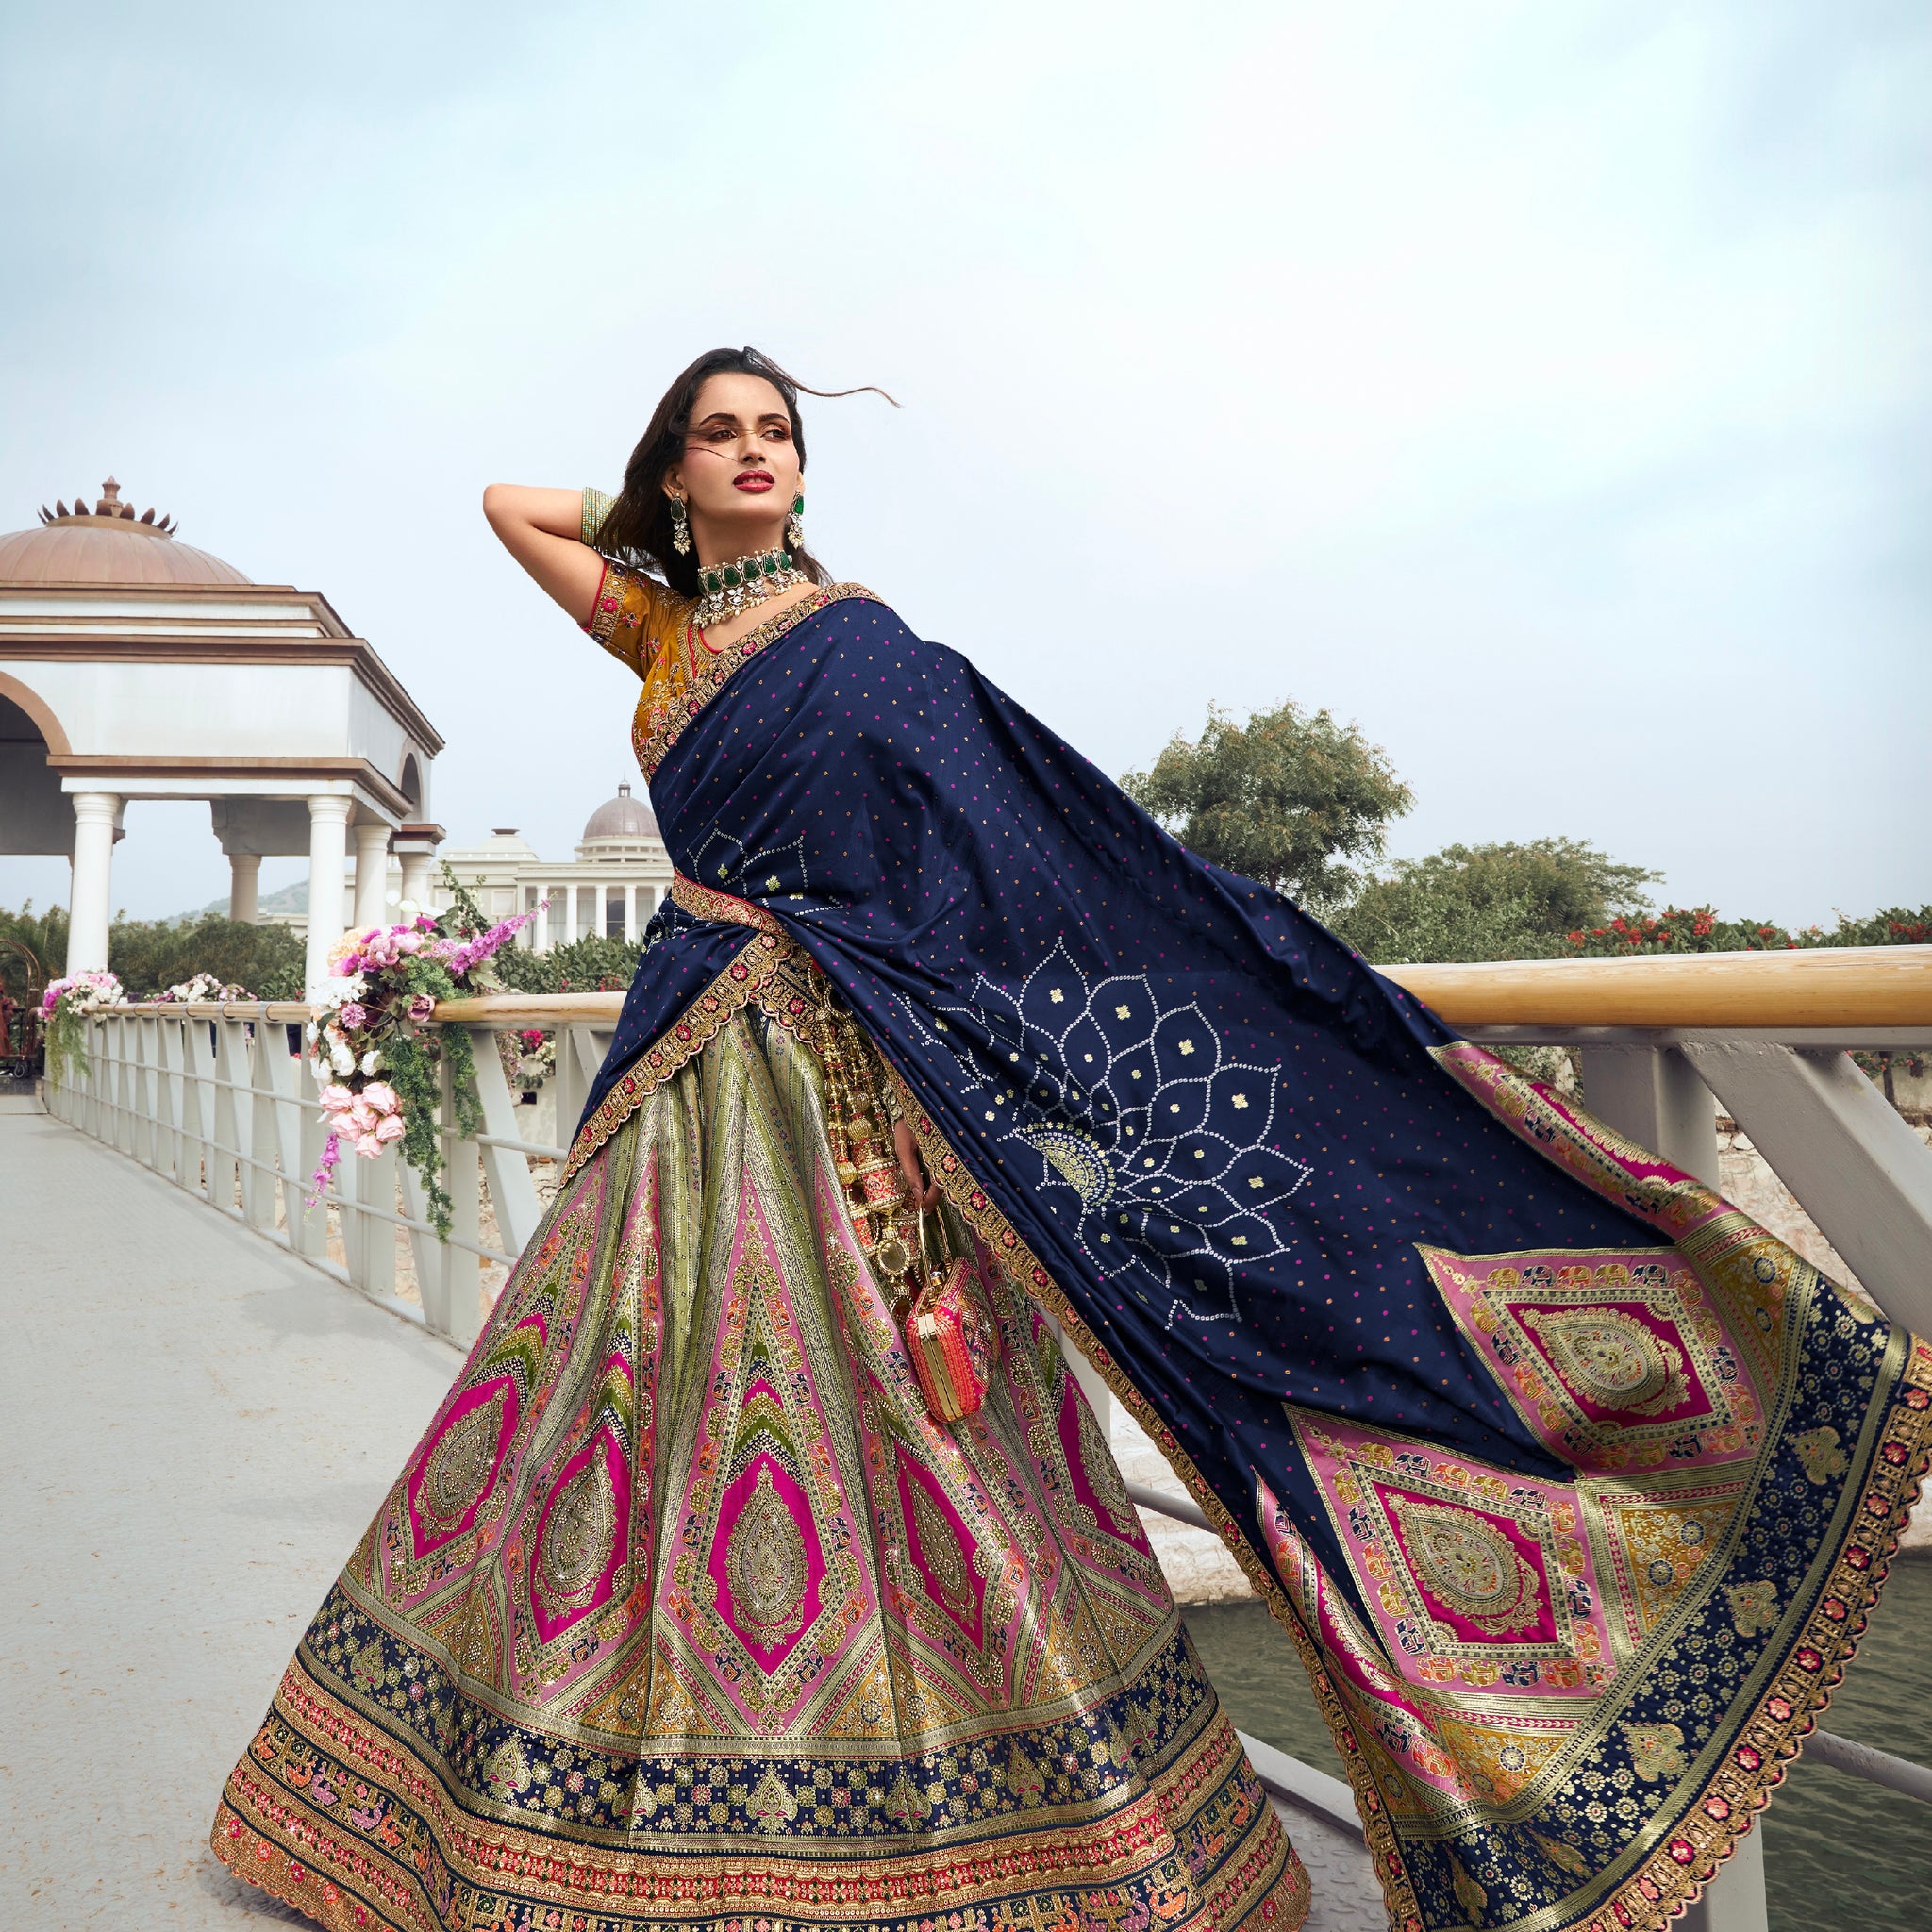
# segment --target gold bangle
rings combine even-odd
[[[596,488],[587,487],[581,492],[580,530],[581,541],[587,546],[595,547],[597,537],[613,506],[614,499]]]

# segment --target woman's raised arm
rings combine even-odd
[[[483,511],[496,535],[534,581],[580,625],[590,619],[604,574],[604,559],[582,541],[582,492],[577,491],[491,483],[483,492]]]

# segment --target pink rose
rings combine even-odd
[[[413,954],[421,949],[423,942],[421,935],[413,931],[402,930],[393,936],[392,943],[399,954]]]
[[[375,1130],[375,1138],[378,1143],[386,1144],[403,1138],[406,1130],[405,1125],[399,1115],[392,1113],[382,1117]]]
[[[366,1024],[368,1016],[364,1008],[358,1003],[351,1002],[343,1005],[339,1010],[340,1024],[346,1031],[359,1030]]]
[[[381,1116],[359,1096],[345,1117],[351,1129],[358,1135],[372,1134]]]
[[[362,1158],[373,1158],[378,1157],[382,1151],[382,1143],[375,1132],[371,1131],[359,1134],[356,1141],[356,1152]]]
[[[381,1081],[373,1081],[362,1090],[361,1099],[378,1114],[395,1113],[399,1108],[399,1099],[391,1085]]]
[[[420,1023],[426,1022],[433,1014],[436,1004],[434,995],[425,992],[419,992],[412,997],[408,1009],[408,1017],[412,1022]]]
[[[354,1104],[355,1096],[349,1089],[338,1083],[332,1083],[323,1087],[320,1093],[320,1101],[324,1108],[333,1111],[344,1111]]]

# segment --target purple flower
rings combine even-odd
[[[345,1031],[357,1031],[364,1027],[367,1023],[368,1015],[364,1007],[358,1003],[352,1002],[343,1005],[339,1010],[339,1023]]]
[[[413,1022],[420,1023],[426,1022],[433,1014],[436,1004],[435,996],[426,992],[419,992],[410,999],[408,1010],[408,1018]]]
[[[321,1204],[333,1179],[341,1157],[341,1143],[332,1131],[325,1141],[318,1166],[310,1179],[310,1191],[305,1202],[306,1209],[311,1211]]]

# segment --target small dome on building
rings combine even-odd
[[[659,839],[659,830],[654,816],[642,801],[633,796],[628,783],[619,785],[618,795],[597,808],[586,824],[582,837],[584,843],[608,840],[633,841]]]
[[[538,861],[539,854],[515,827],[493,827],[488,839],[474,846],[449,849],[441,856],[452,861],[466,860],[476,862]]]
[[[58,499],[53,511],[42,508],[41,527],[0,535],[0,584],[120,586],[245,585],[252,581],[222,558],[175,541],[173,519],[150,508],[142,515],[119,500],[119,482],[109,476],[92,510],[81,496],[71,507]]]

